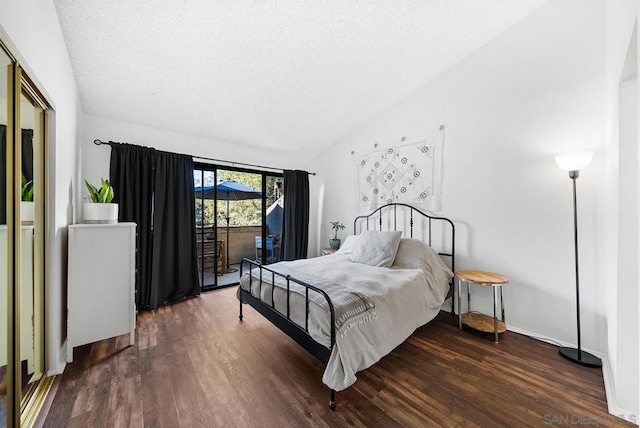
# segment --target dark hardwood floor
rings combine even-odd
[[[371,368],[359,373],[357,384],[337,394],[338,406],[334,413],[328,409],[329,390],[320,382],[324,366],[247,305],[243,322],[238,321],[238,306],[234,286],[138,315],[136,345],[128,347],[128,335],[76,348],[74,363],[67,365],[44,427],[200,427],[371,426],[390,427],[401,426],[514,427],[582,424],[606,426],[632,426],[608,414],[601,370],[582,367],[562,359],[556,347],[510,332],[504,333],[496,346],[490,336],[457,329],[456,320],[443,312],[435,320],[419,329],[403,344]]]

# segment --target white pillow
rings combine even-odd
[[[435,257],[439,257],[433,249],[421,240],[413,238],[401,238],[395,260],[392,267],[415,269],[421,269],[431,264]]]
[[[348,254],[352,254],[354,246],[358,240],[359,236],[355,235],[351,235],[346,238],[345,239],[342,243],[340,247],[336,252],[336,253],[348,255]]]
[[[415,238],[401,238],[392,268],[422,269],[433,274],[438,281],[444,281],[449,282],[453,275],[451,270],[437,252],[425,243]]]
[[[354,246],[352,256],[352,261],[373,266],[389,267],[393,264],[399,244],[402,232],[391,232],[373,231],[365,230],[360,235]]]

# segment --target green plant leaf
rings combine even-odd
[[[97,203],[111,203],[114,197],[114,191],[111,185],[108,180],[101,178],[101,185],[100,189],[99,189],[91,184],[86,180],[85,181],[86,186],[89,191],[92,202]]]
[[[330,222],[332,226],[332,229],[336,231],[336,232],[339,230],[345,229],[345,227],[342,223],[338,221],[333,221],[335,222]]]
[[[33,186],[33,180],[27,181],[26,182],[26,178],[24,174],[22,174],[22,178],[21,183],[22,181],[21,194],[21,200],[27,202],[32,202],[33,200],[34,189]]]
[[[105,202],[107,203],[111,203],[113,199],[114,195],[113,187],[110,185],[109,185],[107,193]]]
[[[31,180],[28,184],[27,190],[26,191],[23,195],[22,200],[29,202],[33,202],[34,190],[33,182]]]
[[[89,191],[92,202],[96,202],[94,203],[100,202],[97,188],[89,183],[86,179],[85,183],[88,190]]]

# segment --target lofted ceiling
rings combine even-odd
[[[548,0],[182,0],[54,0],[78,87],[83,111],[88,114],[247,146],[280,151],[311,157],[320,153],[378,113],[396,104],[536,9]]]

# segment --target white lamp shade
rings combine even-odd
[[[590,163],[592,159],[593,155],[593,151],[581,151],[583,152],[566,153],[568,154],[559,155],[555,157],[556,162],[559,168],[566,171],[575,171],[583,169],[587,167]]]

